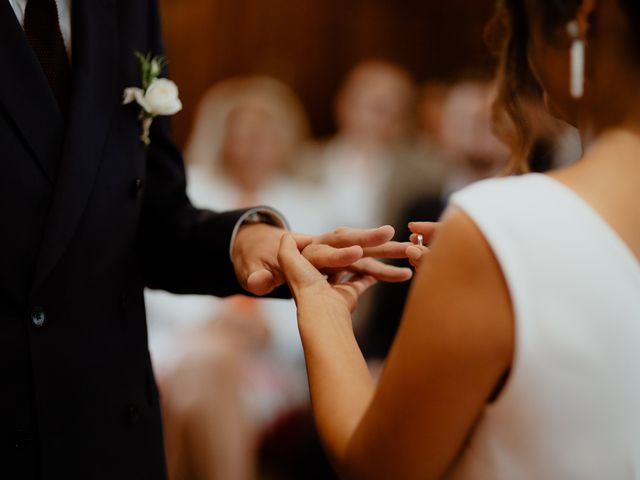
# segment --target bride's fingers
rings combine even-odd
[[[364,249],[364,256],[367,257],[391,259],[397,259],[406,258],[406,248],[412,244],[409,242],[401,242],[391,241],[379,246],[367,248]]]
[[[377,283],[375,278],[366,275],[364,276],[355,276],[345,283],[334,287],[334,288],[344,299],[350,311],[355,310],[359,298],[364,292]]]
[[[364,276],[356,276],[351,278],[346,284],[352,287],[359,296],[363,294],[364,292],[377,283],[377,280],[373,277],[366,275]]]
[[[339,270],[339,271],[332,273],[327,276],[327,280],[329,284],[333,285],[337,285],[345,283],[353,278],[355,275],[347,270]]]
[[[310,235],[292,232],[291,234],[296,242],[298,247],[299,251],[301,251],[313,242],[314,237]]]
[[[391,240],[396,232],[392,226],[385,226],[373,229],[357,229],[345,227],[339,228],[335,230],[315,237],[313,243],[320,244],[326,244],[338,248],[346,247],[354,245],[358,245],[364,248],[379,246]]]
[[[302,252],[305,258],[314,266],[318,269],[333,268],[341,268],[350,265],[360,259],[363,255],[363,249],[359,246],[351,246],[343,248],[337,248],[327,245],[309,244]]]

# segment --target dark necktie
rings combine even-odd
[[[66,118],[70,95],[70,67],[59,23],[58,11],[55,0],[28,0],[25,12],[24,25],[25,34],[38,59],[63,114]]]

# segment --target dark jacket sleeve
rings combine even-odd
[[[234,227],[245,210],[220,213],[197,209],[191,204],[186,194],[186,184],[184,166],[181,153],[171,140],[169,121],[167,117],[156,117],[151,128],[151,143],[148,149],[147,168],[143,194],[144,196],[141,216],[139,252],[142,260],[146,286],[178,293],[209,294],[220,296],[231,295],[242,291],[236,279],[229,255],[230,240]],[[153,0],[150,32],[153,55],[164,55],[157,3]]]

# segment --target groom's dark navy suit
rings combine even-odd
[[[143,298],[144,285],[179,292],[225,295],[239,292],[228,253],[230,237],[241,212],[219,214],[193,209],[186,196],[182,158],[169,137],[167,120],[156,119],[148,152],[139,139],[141,128],[136,105],[121,106],[123,89],[141,85],[139,64],[133,52],[163,53],[157,7],[155,0],[72,0],[73,53],[71,102],[68,119],[63,117],[43,72],[7,0],[0,0],[0,478],[7,480],[29,478],[62,479],[159,479],[165,476],[158,395],[149,360]]]

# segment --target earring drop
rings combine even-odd
[[[578,99],[582,98],[584,94],[585,72],[585,42],[580,37],[578,25],[577,21],[572,21],[567,26],[567,32],[572,41],[570,52],[570,69],[571,73],[570,86],[570,91],[571,95],[574,99]]]

